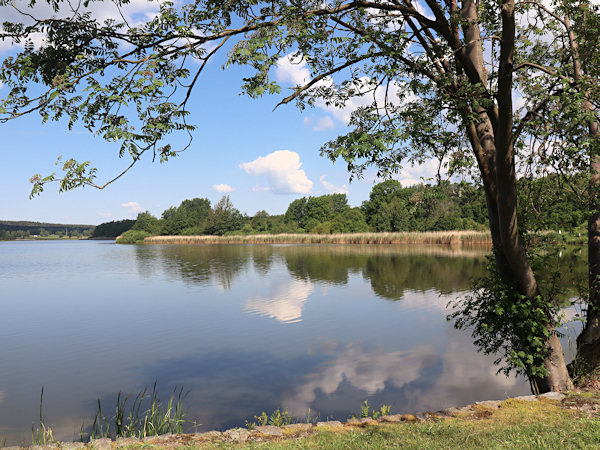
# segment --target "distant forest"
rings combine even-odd
[[[0,220],[0,240],[30,239],[33,238],[83,238],[91,236],[95,227],[91,225],[56,224],[50,223],[23,221],[4,221]]]
[[[292,201],[283,215],[270,215],[265,211],[259,211],[252,217],[241,213],[226,195],[214,207],[207,198],[197,198],[185,200],[177,207],[173,206],[164,211],[159,219],[148,212],[141,213],[120,242],[138,242],[149,235],[215,235],[250,234],[305,233],[329,234],[334,233],[417,231],[487,230],[487,212],[484,193],[481,188],[467,182],[453,183],[445,181],[435,185],[419,185],[404,187],[397,180],[387,180],[374,186],[368,199],[359,207],[349,207],[346,194],[332,194],[313,197],[305,197]],[[586,185],[583,177],[571,177],[568,181],[574,189],[565,189],[557,185],[562,181],[557,177],[551,176],[535,180],[523,179],[519,181],[521,195],[520,200],[519,219],[526,229],[534,231],[543,230],[561,230],[572,232],[585,228],[587,204],[578,191],[584,191]]]

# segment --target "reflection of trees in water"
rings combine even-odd
[[[252,249],[252,259],[254,270],[259,274],[263,276],[267,275],[271,269],[274,263],[278,257],[275,253],[273,245],[253,245],[253,246],[248,247]]]
[[[137,252],[138,266],[141,271],[152,266],[146,260],[152,258],[160,260],[160,266],[167,276],[183,280],[184,282],[201,285],[209,285],[213,280],[224,289],[230,289],[235,279],[239,274],[248,270],[252,261],[253,250],[248,246],[220,245],[195,246],[189,245],[167,245],[154,247],[158,250],[148,254],[143,246]]]
[[[369,280],[375,293],[385,298],[396,300],[401,299],[405,290],[425,291],[432,289],[442,293],[447,293],[468,290],[474,279],[483,275],[485,266],[485,258],[478,258],[434,257],[423,255],[395,255],[393,256],[375,256],[368,259],[363,271],[363,276]]]
[[[159,247],[154,248],[147,246],[135,245],[135,260],[139,276],[145,278],[151,278],[160,268],[160,264],[158,264],[158,258],[161,252]]]
[[[389,246],[313,246],[299,247],[295,246],[278,250],[285,256],[288,269],[292,275],[303,280],[314,281],[324,281],[336,284],[347,284],[350,273],[361,273],[365,279],[369,280],[375,293],[385,298],[400,299],[406,289],[423,291],[433,289],[444,293],[468,289],[473,279],[482,275],[485,264],[485,252],[473,250],[463,251],[449,247]]]
[[[150,276],[155,270],[163,270],[167,275],[194,284],[207,285],[215,280],[223,289],[230,289],[236,277],[252,268],[256,273],[265,276],[282,262],[293,278],[309,282],[323,282],[340,285],[347,285],[350,274],[360,274],[369,281],[374,292],[381,297],[396,300],[401,299],[406,290],[425,291],[432,289],[442,293],[468,290],[475,278],[485,275],[485,262],[486,249],[468,248],[456,248],[443,246],[395,245],[236,245],[166,245],[149,247],[141,246],[136,247],[136,257],[139,273]],[[563,253],[560,258],[554,256],[543,263],[540,279],[549,279],[552,270],[561,274],[559,286],[570,287],[563,295],[573,297],[576,293],[572,286],[577,286],[577,280],[586,281],[585,265],[581,263],[586,256],[572,251]]]
[[[350,273],[361,273],[365,279],[369,280],[373,290],[377,295],[389,299],[397,300],[402,298],[406,290],[422,291],[435,290],[441,293],[448,293],[469,290],[474,280],[485,275],[487,248],[464,247],[403,245],[321,245],[319,246],[298,246],[282,247],[277,250],[285,257],[287,268],[293,276],[303,280],[317,282],[328,282],[334,284],[347,284]],[[586,276],[585,255],[580,251],[563,251],[560,257],[556,255],[549,256],[541,265],[539,272],[539,280],[550,279],[552,272],[559,273],[558,287],[564,292],[563,297],[572,297],[577,294],[574,286],[586,284]]]
[[[327,282],[333,284],[345,285],[348,281],[349,273],[358,273],[366,260],[366,255],[360,252],[345,252],[335,246],[286,246],[278,248],[278,252],[284,256],[286,265],[288,270],[292,276],[298,279],[310,282]]]

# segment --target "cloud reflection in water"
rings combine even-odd
[[[295,388],[290,396],[284,397],[283,404],[292,414],[301,416],[306,413],[312,402],[316,399],[318,391],[323,394],[328,395],[334,394],[345,380],[354,387],[371,395],[386,388],[387,383],[399,388],[418,379],[422,370],[435,364],[438,358],[435,351],[431,347],[425,346],[416,347],[406,351],[397,351],[387,352],[380,347],[364,351],[360,345],[349,344],[333,359],[320,365],[318,370],[305,376],[305,381],[302,385]]]
[[[312,283],[301,280],[294,279],[276,284],[272,287],[269,296],[264,296],[258,295],[250,297],[245,303],[244,310],[275,319],[283,323],[293,323],[302,321],[302,313],[303,305],[314,288]]]

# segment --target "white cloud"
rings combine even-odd
[[[422,164],[403,168],[400,172],[397,178],[401,183],[403,187],[411,186],[413,185],[422,183],[426,180],[434,178],[437,173],[438,161],[433,159],[427,161]]]
[[[310,127],[315,131],[322,131],[336,127],[335,124],[330,115],[317,119],[314,117],[306,117],[302,120],[304,125]]]
[[[273,318],[283,323],[293,323],[302,321],[302,312],[303,306],[309,295],[313,290],[313,284],[302,280],[293,280],[274,287],[269,296],[255,296],[248,299],[245,305],[244,309],[265,316]]]
[[[293,53],[281,58],[277,61],[277,66],[275,72],[276,79],[281,82],[294,84],[294,86],[306,84],[311,79],[310,72],[307,66],[306,61],[302,58],[293,57]]]
[[[109,218],[113,217],[113,214],[109,212],[98,212],[98,215],[105,218]]]
[[[125,203],[121,204],[122,207],[127,209],[130,214],[132,214],[145,211],[145,210],[139,203],[134,201],[132,201]]]
[[[268,190],[278,194],[305,194],[311,191],[313,183],[308,179],[304,170],[300,169],[302,165],[298,153],[287,150],[279,150],[250,162],[241,163],[239,167],[251,176],[266,176],[269,186]]]
[[[348,194],[349,190],[347,185],[337,186],[325,180],[325,179],[327,175],[324,174],[320,176],[319,180],[321,183],[329,192],[334,193],[339,193]]]
[[[213,189],[220,193],[227,193],[231,192],[235,190],[234,188],[226,184],[214,184],[213,187]]]
[[[401,99],[403,87],[400,83],[393,81],[386,86],[379,86],[372,92],[373,86],[369,85],[370,80],[366,77],[361,77],[345,89],[351,89],[357,93],[346,100],[344,107],[340,108],[332,104],[328,104],[320,98],[315,101],[315,105],[326,112],[345,125],[349,123],[352,113],[362,106],[371,105],[375,100],[381,108],[385,103],[397,105],[401,102],[412,101],[415,97],[409,94],[406,99]],[[288,83],[295,87],[305,84],[311,80],[311,75],[305,59],[295,57],[293,53],[278,59],[275,76],[280,83]],[[317,122],[314,129],[318,131],[332,127],[334,123],[331,117],[325,117]],[[314,84],[313,89],[321,87],[332,87],[335,81],[330,77],[326,77]],[[307,118],[303,121],[307,125]]]
[[[335,126],[333,121],[330,116],[325,116],[317,121],[315,125],[313,126],[313,130],[317,131],[321,131],[332,128]]]

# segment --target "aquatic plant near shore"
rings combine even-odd
[[[100,399],[98,399],[98,410],[89,434],[82,431],[81,440],[85,441],[88,436],[92,439],[103,438],[134,437],[142,439],[146,437],[171,433],[176,434],[182,434],[185,421],[185,412],[183,408],[183,403],[189,392],[184,393],[183,388],[174,388],[166,405],[162,404],[157,391],[157,382],[155,382],[150,393],[147,388],[135,396],[132,404],[128,408],[128,402],[132,394],[124,396],[122,392],[118,392],[115,413],[112,417],[104,416]]]
[[[44,388],[42,385],[40,398],[39,417],[39,421],[38,428],[34,430],[34,424],[32,424],[32,445],[45,445],[53,442],[53,433],[51,428],[44,423],[43,410],[43,400]]]
[[[381,417],[389,415],[391,409],[391,405],[382,405],[379,410],[372,408],[369,404],[367,398],[361,406],[360,412],[358,416],[360,418],[371,418],[376,420]],[[352,418],[358,418],[353,413]]]
[[[282,411],[278,407],[270,416],[264,411],[258,416],[253,416],[257,421],[251,423],[246,420],[246,427],[250,430],[254,429],[257,425],[258,422],[258,426],[264,426],[268,425],[280,427],[290,424],[292,422],[293,416],[286,410]]]

